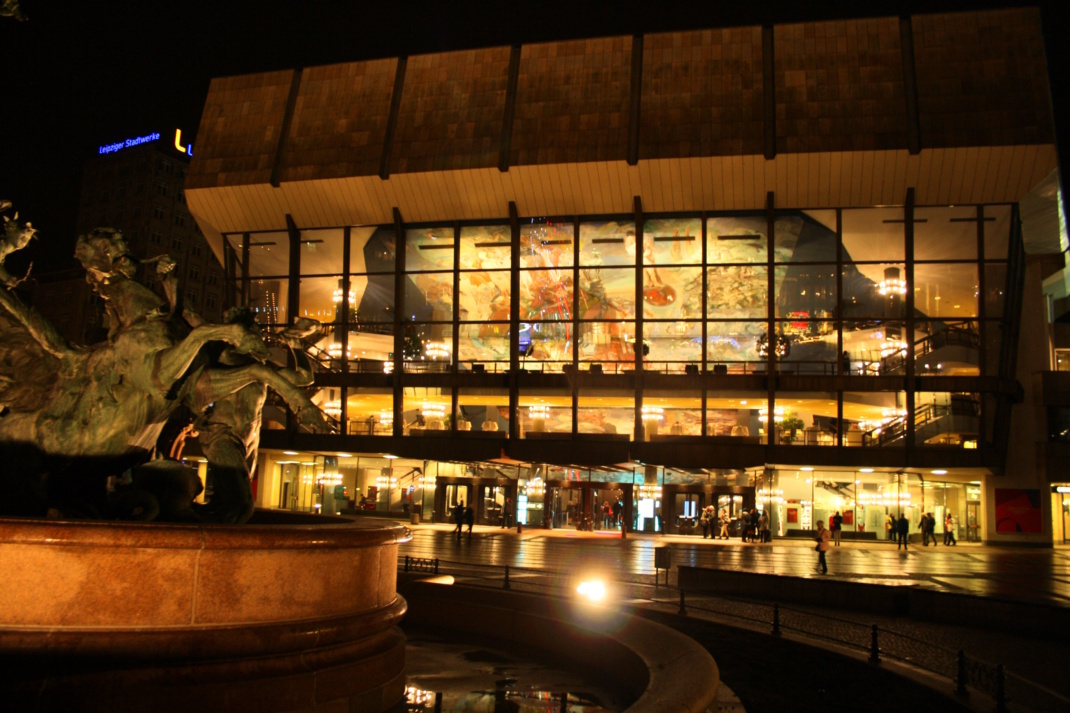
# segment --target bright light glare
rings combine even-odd
[[[593,602],[597,602],[603,600],[606,595],[606,591],[604,583],[599,580],[588,580],[580,583],[577,589],[577,593]]]

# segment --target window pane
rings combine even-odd
[[[794,320],[778,322],[777,327],[780,339],[786,342],[783,348],[783,355],[779,358],[782,372],[831,375],[836,375],[838,366],[837,338],[834,322],[824,320],[808,320],[804,316]]]
[[[905,440],[905,392],[845,392],[843,398],[843,415],[847,427],[845,445],[852,447],[890,447],[901,448]]]
[[[644,360],[644,369],[655,371],[684,371],[685,364],[700,364],[702,359],[702,323],[697,321],[678,321],[676,322],[645,322],[644,327],[644,340],[649,346],[649,353]]]
[[[405,308],[407,316],[414,321],[448,321],[453,319],[453,283],[454,273],[427,273],[411,275],[406,281]]]
[[[580,270],[580,282],[579,315],[581,319],[632,319],[635,315],[635,270],[630,268],[586,268]]]
[[[957,260],[977,258],[977,208],[972,206],[951,206],[947,207],[917,208],[914,214],[914,252],[915,260]]]
[[[255,279],[250,281],[249,298],[248,306],[255,312],[258,323],[265,326],[270,326],[288,323],[287,309],[288,291],[288,279],[284,278],[277,279]]]
[[[350,319],[359,323],[392,324],[394,317],[394,275],[372,275],[368,276],[354,275],[350,279],[351,304],[355,303],[356,308],[350,310]]]
[[[842,213],[844,262],[875,261],[900,261],[905,259],[904,212],[902,208],[845,209]]]
[[[697,318],[702,315],[702,267],[654,267],[646,266],[643,271],[643,288],[644,316],[649,319],[684,319]]]
[[[716,371],[717,365],[725,365],[728,372],[735,373],[746,371],[750,372],[760,367],[764,370],[765,363],[758,353],[757,344],[759,336],[766,332],[767,326],[766,322],[748,321],[731,322],[709,322],[707,326],[707,360],[710,370]]]
[[[760,431],[763,427],[758,415],[765,410],[767,403],[765,395],[760,393],[733,392],[711,392],[707,398],[707,436],[732,436],[740,438],[758,438]]]
[[[778,316],[827,318],[832,316],[836,306],[837,273],[835,264],[824,265],[793,265],[778,268],[776,303]]]
[[[1011,206],[1007,205],[984,206],[984,215],[986,219],[984,223],[984,254],[985,260],[1008,260],[1010,230],[1011,226]],[[996,220],[987,220],[994,217]]]
[[[691,435],[689,436],[701,436],[701,398],[683,396],[670,392],[652,390],[644,393],[642,416],[643,426],[649,438]]]
[[[509,433],[509,396],[507,390],[497,389],[461,389],[458,393],[458,430],[469,430],[487,432],[497,432],[503,436]],[[464,420],[471,424],[467,429],[463,425]]]
[[[266,276],[287,276],[289,272],[289,237],[287,232],[277,232],[275,233],[255,233],[250,235],[249,242],[249,275],[253,277]],[[241,252],[240,242],[236,251],[240,260]]]
[[[508,336],[510,323],[487,323],[485,324],[459,324],[458,361],[461,368],[469,368],[474,364],[482,364],[487,372],[497,372],[501,370],[500,366],[508,367],[510,357]]]
[[[573,328],[571,322],[521,322],[519,326],[518,346],[522,359],[529,368],[534,364],[544,363],[554,370],[560,370],[563,365],[572,363],[572,342]]]
[[[406,372],[449,372],[452,360],[452,324],[432,324],[406,323],[403,328],[403,349],[404,367]]]
[[[895,318],[904,316],[904,297],[907,287],[905,280],[905,269],[904,265],[880,264],[868,264],[866,265],[844,266],[843,279],[843,306],[842,313],[845,318],[871,317]]]
[[[992,318],[1001,317],[1003,313],[1006,284],[1006,263],[985,263],[985,309],[986,317]]]
[[[485,271],[483,272],[464,272],[459,275],[459,298],[460,314],[459,319],[463,321],[508,321],[510,317],[510,271]]]
[[[351,228],[350,272],[355,274],[370,272],[393,272],[395,268],[396,250],[396,235],[393,227],[358,226]]]
[[[572,267],[574,258],[574,245],[573,224],[569,222],[533,220],[520,226],[520,255],[521,267],[541,267],[545,268],[556,267]]]
[[[957,321],[934,320],[918,320],[915,324],[915,373],[921,375],[976,376],[980,374],[979,365],[979,349],[980,341],[977,321],[968,320]]]
[[[632,221],[610,221],[582,223],[580,229],[580,264],[584,266],[617,265],[632,265],[636,264],[635,247],[635,227]]]
[[[612,322],[586,322],[578,325],[579,335],[577,341],[580,362],[600,362],[616,371],[623,367],[621,361],[630,367],[634,366],[635,356],[633,346],[635,331],[634,321],[614,321]]]
[[[449,227],[426,228],[410,229],[406,231],[406,272],[420,272],[445,269],[452,269],[454,265],[454,251],[455,247],[453,229]]]
[[[492,226],[468,226],[461,229],[459,261],[461,269],[508,270],[511,264],[511,256],[510,229],[508,225],[496,225]]]
[[[835,232],[835,216],[833,211],[831,229],[824,224],[799,211],[779,212],[775,225],[775,259],[777,263],[824,262],[836,262],[838,237]]]
[[[338,319],[341,306],[343,280],[339,277],[303,277],[300,281],[300,315],[305,318],[313,319],[326,324],[335,323]],[[355,300],[350,299],[350,306],[351,311],[355,306]]]
[[[594,433],[617,434],[633,437],[635,419],[634,404],[634,393],[611,390],[586,390],[578,396],[578,433]]]
[[[977,266],[972,264],[922,263],[915,265],[915,309],[926,316],[955,318],[976,317],[978,309],[978,293]]]
[[[969,448],[977,448],[980,430],[980,395],[969,393],[948,393],[918,392],[916,396],[914,425],[915,431],[915,441],[919,446]]]
[[[644,224],[644,246],[643,264],[648,265],[660,265],[701,264],[702,260],[701,231],[701,223],[699,218],[648,219]]]
[[[573,298],[573,281],[571,269],[552,269],[548,270],[526,270],[520,272],[520,318],[524,320],[567,320],[571,318]]]
[[[343,269],[343,254],[344,242],[342,229],[328,229],[324,230],[301,230],[301,260],[300,269],[302,275],[312,275],[335,274],[340,273]]]
[[[843,348],[850,365],[849,373],[855,375],[865,375],[872,376],[904,373],[906,353],[906,339],[905,324],[899,321],[879,320],[845,322],[843,330]]]
[[[765,318],[767,314],[768,268],[763,265],[739,265],[741,266],[711,267],[707,269],[707,287],[708,291],[707,316],[711,318]]]
[[[767,221],[764,215],[756,216],[735,216],[711,218],[707,220],[707,264],[746,263],[767,263]]]

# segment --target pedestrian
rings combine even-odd
[[[602,508],[603,529],[609,529],[612,516],[612,508],[609,502],[605,501]]]
[[[758,520],[759,540],[760,543],[767,543],[771,541],[770,537],[769,518],[767,513],[764,509],[760,515]]]
[[[817,523],[817,530],[815,539],[817,543],[815,549],[818,553],[818,560],[817,569],[823,574],[828,574],[828,569],[826,559],[826,553],[829,548],[830,534],[829,530],[825,528],[824,521],[820,520]]]
[[[923,546],[927,546],[930,538],[934,547],[936,546],[935,529],[935,518],[930,512],[922,515],[919,525],[922,532]]]
[[[500,525],[502,529],[509,527],[510,525],[512,510],[511,498],[507,496],[500,512]]]
[[[747,542],[748,533],[750,526],[750,519],[749,512],[745,509],[743,509],[739,518],[739,529],[741,536],[741,542]]]
[[[471,538],[474,524],[474,509],[469,505],[464,511],[464,522],[467,526],[467,532],[469,539]]]
[[[907,543],[909,528],[909,522],[904,513],[901,512],[896,524],[897,542],[897,549],[907,549]]]
[[[830,528],[835,546],[840,546],[841,542],[841,537],[843,518],[838,510],[830,520]]]
[[[952,514],[950,511],[946,513],[944,527],[945,527],[944,536],[944,542],[945,546],[950,546],[957,545],[957,541],[955,535],[955,522]]]
[[[456,524],[455,534],[457,542],[460,542],[464,520],[465,510],[464,502],[459,502],[454,506],[452,515],[454,523]]]
[[[699,519],[699,524],[702,530],[703,539],[708,539],[710,532],[710,525],[708,508],[704,508],[701,513]]]
[[[720,527],[719,538],[726,540],[730,539],[729,532],[730,521],[726,510],[722,509],[720,513],[719,520]]]

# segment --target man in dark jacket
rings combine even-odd
[[[456,525],[455,535],[458,542],[461,540],[462,528],[464,523],[465,507],[462,501],[454,506],[452,514],[453,520]]]
[[[900,513],[900,515],[896,525],[897,539],[897,549],[901,548],[905,550],[907,549],[907,538],[909,530],[909,523],[904,513]]]

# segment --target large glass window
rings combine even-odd
[[[580,265],[585,267],[636,265],[636,239],[634,222],[629,221],[582,222],[580,230]]]
[[[634,392],[628,390],[590,389],[579,394],[577,416],[579,433],[617,434],[627,438],[634,438],[634,403]]]
[[[714,217],[707,219],[707,264],[733,264],[766,263],[768,258],[768,223],[764,215],[743,215]]]

